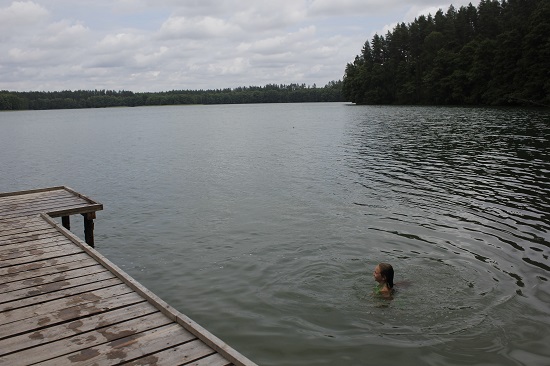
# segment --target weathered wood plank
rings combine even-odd
[[[43,260],[43,259],[59,257],[66,255],[79,253],[82,252],[82,248],[75,247],[70,244],[61,244],[54,248],[56,249],[51,248],[39,249],[29,251],[28,255],[24,256],[19,256],[15,257],[8,255],[4,256],[0,256],[0,268],[32,262],[38,260]]]
[[[65,300],[65,306],[56,310],[35,315],[31,317],[25,318],[26,314],[19,318],[15,317],[10,320],[19,319],[17,320],[0,324],[0,339],[10,337],[31,331],[34,331],[61,323],[85,317],[90,315],[97,314],[135,304],[144,302],[143,298],[133,292],[129,292],[121,295],[105,299],[101,301],[90,301],[95,295],[86,293],[75,296],[78,300],[74,306],[70,306]],[[0,313],[0,322],[5,321],[1,316],[9,312]],[[17,312],[23,309],[18,309]]]
[[[47,212],[54,216],[63,216],[80,213],[94,212],[103,209],[103,205],[92,200],[88,197],[76,192],[68,187],[55,187],[54,189],[38,190],[34,190],[30,193],[24,192],[16,192],[0,195],[0,221],[5,218],[9,218],[14,215],[35,214],[42,212]],[[60,205],[63,201],[66,205]],[[32,205],[27,205],[31,203],[35,203]],[[8,209],[8,211],[3,210]]]
[[[45,360],[61,357],[57,364],[61,364],[64,357],[71,360],[71,353],[74,354],[82,350],[89,349],[93,347],[97,349],[107,349],[112,348],[104,344],[116,345],[126,343],[128,338],[134,337],[138,340],[141,333],[149,331],[169,325],[172,322],[160,312],[156,312],[142,317],[129,319],[117,324],[101,327],[97,329],[72,335],[71,337],[63,339],[50,343],[25,350],[2,357],[2,359],[9,364],[23,358],[27,364],[31,364]]]
[[[86,252],[81,252],[71,255],[67,255],[67,256],[50,258],[42,260],[38,260],[30,263],[25,263],[4,268],[0,268],[0,283],[10,282],[14,276],[19,276],[21,272],[25,272],[24,276],[28,274],[29,276],[34,277],[33,270],[44,269],[57,266],[69,266],[66,268],[71,268],[71,263],[83,260],[89,260],[90,256]]]
[[[41,365],[60,365],[72,365],[77,362],[81,365],[111,365],[130,360],[135,359],[154,352],[182,344],[196,338],[193,335],[178,325],[173,323],[168,325],[139,333],[129,335],[125,337],[103,344],[57,358],[43,362]]]
[[[0,245],[0,255],[7,255],[12,254],[26,250],[39,249],[57,245],[64,243],[71,243],[67,239],[61,236],[57,235],[52,235],[51,237],[41,238],[34,240],[22,241],[22,242]]]
[[[0,241],[0,250],[4,246],[9,245],[32,241],[37,240],[50,238],[55,237],[61,237],[55,232],[50,229],[46,229],[48,230],[43,230],[37,233],[29,233],[20,235],[16,235],[12,237],[4,238]]]
[[[27,190],[11,192],[4,192],[0,193],[0,198],[3,199],[10,197],[24,196],[29,197],[29,196],[34,197],[40,197],[41,195],[50,193],[58,191],[62,191],[66,190],[64,186],[55,186],[57,187],[52,187],[36,189]]]
[[[137,293],[149,301],[167,316],[195,335],[214,350],[223,354],[225,358],[234,363],[240,365],[253,365],[255,364],[232,348],[194,321],[188,317],[172,307],[123,271],[94,249],[82,243],[78,237],[62,228],[58,223],[47,215],[42,214],[41,216],[52,225],[56,227],[76,244],[88,253],[92,257],[112,272]]]
[[[34,202],[30,201],[26,202],[15,202],[8,205],[0,204],[1,209],[0,212],[0,216],[18,216],[28,214],[36,214],[47,211],[48,207],[54,206],[67,205],[73,205],[78,204],[83,206],[88,205],[87,203],[74,197],[66,197],[62,198],[52,198],[45,200],[41,202]]]
[[[63,186],[63,189],[84,200],[91,204],[98,204],[97,202],[93,200],[89,197],[81,193],[74,190],[70,187],[66,186]]]
[[[31,333],[28,333],[0,340],[0,356],[41,345],[48,344],[63,339],[71,337],[75,335],[122,322],[126,320],[137,318],[150,314],[159,313],[157,309],[147,302],[143,302],[86,317],[66,323],[62,323],[58,325],[41,329]]]
[[[64,190],[57,190],[53,191],[31,194],[25,195],[16,195],[4,197],[0,197],[0,205],[9,205],[14,203],[25,202],[37,202],[39,203],[50,199],[72,197],[77,197],[70,193]]]
[[[231,363],[220,355],[216,353],[207,357],[203,358],[188,365],[189,366],[226,366],[231,365]]]
[[[0,256],[7,255],[5,256],[14,255],[25,251],[29,251],[48,248],[70,243],[66,238],[61,237],[57,236],[58,237],[53,237],[39,240],[7,245],[5,246],[0,246]]]
[[[52,277],[49,281],[42,284],[3,293],[0,299],[0,304],[19,300],[30,297],[36,298],[37,296],[53,292],[58,292],[62,295],[66,293],[65,290],[87,284],[103,281],[109,279],[116,278],[112,273],[106,270],[102,270],[96,273],[92,273],[74,278],[66,279],[62,276]],[[55,281],[50,280],[55,278]]]
[[[43,303],[36,304],[23,308],[6,311],[0,313],[0,325],[27,318],[38,317],[50,313],[54,313],[61,309],[70,308],[76,305],[83,305],[89,303],[97,303],[118,296],[130,293],[131,289],[127,286],[123,284],[117,284],[117,285],[89,292],[84,294],[80,293]]]
[[[216,352],[201,341],[197,339],[150,355],[140,358],[125,364],[125,365],[130,366],[130,365],[137,366],[151,365],[160,366],[169,366],[187,364],[191,362],[200,360],[200,359],[215,353]]]
[[[83,268],[81,267],[63,271],[58,271],[48,274],[43,274],[39,277],[21,279],[0,285],[0,294],[15,291],[17,291],[28,288],[38,287],[54,282],[67,280],[75,278],[88,276],[96,273],[109,272],[104,267],[98,264],[94,264]],[[4,302],[5,298],[0,298],[0,303]]]
[[[34,209],[22,210],[18,210],[10,212],[4,213],[0,213],[0,218],[7,217],[12,217],[15,215],[27,215],[38,214],[42,212],[47,212],[51,217],[53,212],[54,213],[53,217],[57,217],[60,213],[65,212],[69,213],[73,212],[75,213],[86,212],[84,209],[92,207],[82,203],[77,203],[66,205],[62,204],[53,204],[45,206],[38,207]]]
[[[32,200],[24,199],[14,200],[8,203],[6,202],[0,202],[0,213],[5,214],[11,213],[16,216],[18,212],[25,212],[27,211],[34,212],[38,210],[38,212],[43,212],[48,210],[41,210],[41,208],[46,208],[50,206],[56,206],[64,204],[64,205],[85,204],[87,205],[88,203],[77,197],[70,195],[62,196],[50,197],[39,200]]]
[[[38,231],[42,229],[46,229],[50,227],[43,221],[39,222],[28,222],[25,226],[25,223],[17,227],[13,228],[4,227],[4,225],[0,225],[0,241],[6,236],[34,231]]]
[[[220,364],[255,365],[187,317],[171,307],[59,224],[52,217],[84,214],[89,239],[96,211],[103,209],[102,205],[67,187],[53,187],[44,189],[0,194],[0,364],[36,363],[49,364],[110,364],[129,361],[135,364]]]
[[[6,311],[18,309],[37,304],[45,303],[53,300],[65,298],[69,296],[77,295],[93,291],[105,289],[112,286],[120,285],[122,282],[117,277],[112,277],[104,280],[82,284],[81,285],[59,291],[52,292],[25,298],[0,304],[0,313]]]
[[[0,204],[8,205],[13,203],[24,202],[35,202],[39,203],[44,201],[53,199],[74,198],[87,202],[87,201],[81,199],[77,196],[65,190],[58,190],[52,191],[28,195],[21,195],[5,197],[0,197]]]
[[[28,216],[14,217],[6,217],[0,218],[0,230],[16,229],[27,223],[35,223],[41,220],[41,217],[37,215],[26,215]]]

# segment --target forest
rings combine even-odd
[[[293,84],[285,85],[269,84],[263,87],[254,86],[211,90],[175,90],[166,92],[148,93],[136,93],[129,91],[95,90],[60,91],[48,92],[18,92],[0,91],[0,110],[29,110],[64,109],[91,108],[149,106],[154,105],[214,104],[278,103],[317,102],[335,102],[344,101],[341,92],[342,81],[332,81],[323,87],[309,86],[302,84]]]
[[[342,87],[344,99],[359,104],[487,105],[550,106],[550,0],[482,0],[477,7],[471,5],[457,9],[452,6],[445,13],[440,9],[435,15],[419,16],[411,23],[397,25],[384,36],[376,34],[371,40],[366,41],[360,54],[346,66]]]

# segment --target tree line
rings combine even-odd
[[[512,105],[539,105],[550,106],[550,0],[482,0],[476,8],[471,3],[457,10],[451,5],[445,13],[440,9],[435,15],[419,16],[411,24],[400,23],[384,36],[376,34],[370,41],[366,41],[360,54],[346,66],[342,90],[345,99],[358,104],[411,104]]]
[[[94,108],[115,107],[124,106],[128,107],[158,105],[209,104],[281,103],[312,102],[340,102],[344,101],[341,93],[342,81],[332,81],[323,87],[311,86],[304,84],[269,84],[263,87],[255,86],[210,90],[176,90],[164,92],[149,93],[136,93],[129,91],[97,90],[86,90],[41,92],[37,91],[27,92],[20,92],[0,91],[0,110],[28,110]]]

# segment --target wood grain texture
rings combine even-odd
[[[104,206],[67,187],[52,187],[28,191],[0,193],[0,365],[38,364],[45,365],[111,365],[123,362],[135,365],[256,365],[186,316],[170,306],[99,253],[51,218],[82,213],[90,222]]]

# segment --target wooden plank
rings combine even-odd
[[[50,313],[54,313],[62,309],[70,308],[76,305],[82,306],[88,303],[97,303],[107,299],[126,294],[131,293],[131,290],[125,284],[119,284],[114,286],[103,288],[83,294],[81,293],[68,296],[58,299],[43,303],[36,304],[28,307],[6,311],[0,313],[0,325],[9,323],[15,321],[22,320],[26,318],[39,317]]]
[[[6,192],[0,193],[0,198],[26,195],[24,196],[33,195],[37,195],[41,193],[44,193],[59,190],[64,190],[65,186],[54,186],[56,187],[52,187],[36,189],[27,190],[11,192]]]
[[[45,229],[49,227],[45,222],[41,221],[28,221],[28,222],[20,226],[13,228],[6,228],[0,224],[0,242],[3,237],[15,234],[36,231],[41,229]]]
[[[114,340],[107,343],[92,347],[57,358],[42,362],[41,365],[52,365],[57,366],[68,365],[72,365],[76,362],[80,365],[112,365],[142,357],[142,356],[185,343],[195,339],[195,336],[190,333],[177,324],[172,324],[139,333],[132,334],[125,337]]]
[[[25,243],[47,239],[55,238],[62,239],[66,239],[54,231],[49,229],[47,230],[42,230],[37,233],[28,233],[23,235],[19,235],[12,238],[3,239],[0,243],[0,250],[9,245]]]
[[[139,318],[145,315],[156,313],[160,313],[157,309],[147,302],[142,302],[136,304],[86,317],[70,322],[62,323],[58,325],[41,329],[31,333],[28,333],[0,340],[0,356],[60,340],[71,337],[74,335],[122,322],[129,319]]]
[[[63,189],[84,200],[93,205],[98,205],[102,206],[100,203],[94,200],[83,194],[78,192],[67,186],[63,186]]]
[[[14,216],[24,214],[35,214],[52,211],[61,207],[82,206],[88,206],[89,204],[75,197],[69,197],[65,198],[58,198],[38,203],[36,202],[29,202],[7,205],[0,205],[0,216]]]
[[[104,344],[118,345],[127,343],[129,338],[138,339],[142,337],[143,332],[150,332],[158,328],[165,327],[172,322],[160,312],[156,312],[137,318],[132,318],[116,324],[105,326],[85,332],[81,332],[70,337],[32,348],[24,350],[2,357],[2,360],[10,364],[22,359],[28,364],[39,362],[44,360],[53,359],[61,356],[61,360],[55,362],[61,364],[63,359],[71,359],[71,355],[80,353],[80,351],[94,347],[97,349],[114,348]]]
[[[231,365],[231,363],[220,355],[221,354],[213,354],[213,355],[203,358],[188,365],[189,366],[226,366]]]
[[[0,284],[0,293],[4,293],[22,290],[22,289],[38,287],[54,282],[67,280],[75,278],[82,277],[97,273],[108,272],[104,267],[98,264],[97,264],[82,268],[81,267],[63,271],[56,271],[53,273],[47,274],[43,274],[39,277],[20,279],[16,281],[15,280],[4,284]],[[4,302],[5,298],[0,298],[0,303]]]
[[[11,337],[31,331],[35,331],[39,329],[82,318],[90,315],[97,314],[135,304],[144,302],[143,298],[133,292],[129,292],[124,294],[106,299],[102,301],[89,302],[84,302],[70,307],[67,301],[63,302],[65,307],[49,312],[39,314],[29,318],[21,319],[6,323],[0,325],[0,339]],[[87,294],[76,295],[80,301],[86,301],[86,299],[91,299],[93,295]],[[4,321],[1,316],[8,312],[0,313],[0,321]]]
[[[62,196],[58,195],[54,196],[44,197],[39,200],[35,200],[23,198],[15,200],[12,200],[12,202],[4,202],[0,201],[0,209],[3,215],[7,213],[12,212],[14,216],[22,212],[29,211],[35,211],[41,208],[61,203],[70,204],[74,204],[89,205],[89,203],[77,197],[66,195]]]
[[[67,208],[49,211],[46,213],[51,217],[57,217],[68,216],[78,214],[93,213],[104,208],[100,203],[95,205],[87,205],[77,206],[73,208]]]
[[[33,270],[44,269],[51,267],[67,265],[69,269],[72,262],[75,262],[83,260],[89,260],[90,256],[86,252],[76,253],[76,254],[39,260],[29,263],[25,263],[4,268],[0,268],[0,283],[9,282],[14,276],[18,276],[22,272],[27,272],[32,278],[34,275]]]
[[[40,225],[35,225],[14,229],[4,230],[0,226],[0,245],[4,241],[14,237],[27,235],[41,232],[41,231],[49,229],[48,227]]]
[[[41,214],[43,218],[74,242],[92,257],[112,272],[137,293],[146,299],[167,316],[195,335],[211,348],[220,353],[231,362],[237,365],[255,365],[254,363],[229,346],[224,342],[188,317],[172,307],[168,304],[120,269],[97,251],[83,243],[72,233],[67,231],[54,220],[47,215]]]
[[[8,285],[13,282],[17,282],[25,280],[33,281],[34,280],[40,281],[40,277],[81,269],[84,270],[89,267],[94,266],[98,266],[103,267],[84,253],[85,257],[80,260],[75,259],[65,263],[61,263],[51,266],[37,268],[33,268],[28,270],[11,273],[7,273],[3,275],[0,275],[0,285]],[[62,257],[66,259],[70,257]]]
[[[54,216],[62,216],[80,213],[94,212],[103,209],[103,205],[92,200],[88,197],[75,191],[68,187],[54,187],[51,189],[45,189],[6,193],[0,196],[0,209],[5,206],[12,204],[24,204],[27,202],[34,202],[34,206],[32,206],[32,211],[26,211],[28,208],[16,210],[12,207],[9,214],[0,210],[0,220],[8,216],[16,214],[20,215],[25,214],[47,212]],[[63,209],[57,205],[53,205],[53,200],[58,199],[68,199],[71,201],[64,201],[69,204]]]
[[[66,205],[62,204],[53,204],[45,206],[33,208],[33,209],[18,210],[5,213],[0,213],[0,218],[5,217],[12,217],[16,215],[29,215],[42,213],[44,212],[48,214],[53,217],[61,216],[61,213],[65,213],[68,215],[93,211],[96,211],[95,206],[90,205],[81,203],[75,203],[70,205]]]
[[[82,201],[82,203],[90,205],[102,205],[83,194],[75,191],[68,187],[53,187],[49,188],[27,191],[0,193],[0,206],[6,204],[10,204],[14,202],[20,202],[29,201],[40,202],[47,199],[56,198],[74,197]]]
[[[33,297],[29,297],[18,300],[0,304],[0,312],[18,309],[37,304],[45,303],[54,300],[98,290],[102,290],[112,286],[120,285],[121,281],[115,277],[100,281],[88,283],[79,286],[66,289],[59,291],[47,293]]]
[[[65,244],[65,243],[59,245],[55,247],[50,247],[42,249],[30,250],[26,255],[23,253],[19,253],[14,255],[10,255],[0,256],[0,268],[32,262],[49,258],[61,257],[62,256],[82,252],[82,249],[74,246],[69,243]]]
[[[5,204],[10,204],[16,202],[23,202],[34,201],[38,202],[52,198],[67,197],[75,196],[73,194],[65,190],[59,189],[61,190],[53,190],[49,191],[30,194],[14,195],[10,196],[0,197],[0,205]]]
[[[191,362],[200,360],[200,359],[210,355],[215,354],[214,350],[207,346],[200,340],[197,339],[141,358],[124,364],[128,366],[132,365],[135,366],[149,365],[162,366],[169,366],[187,364]],[[230,363],[224,359],[226,364]]]
[[[27,246],[38,246],[41,244],[46,244],[52,241],[62,242],[66,242],[64,238],[55,233],[51,232],[47,232],[43,234],[33,234],[28,237],[24,237],[16,238],[12,240],[7,240],[2,242],[2,245],[0,245],[0,250],[7,246],[11,246],[19,244],[23,245],[28,244]]]
[[[59,292],[58,296],[63,296],[67,293],[64,290],[83,285],[103,281],[109,279],[116,278],[112,273],[106,270],[103,270],[99,272],[80,276],[75,278],[65,279],[62,278],[63,276],[55,277],[52,276],[53,279],[61,278],[59,280],[47,282],[36,286],[27,287],[3,293],[0,300],[0,304],[14,301],[30,297],[36,302],[36,298],[37,296],[53,292]]]
[[[7,198],[0,198],[0,206],[9,206],[21,204],[35,203],[38,207],[44,202],[70,198],[79,200],[79,202],[83,202],[90,203],[66,191],[57,191],[55,192],[51,192],[47,194],[42,194],[38,196],[14,196]]]
[[[63,236],[57,235],[49,238],[39,239],[40,240],[26,241],[4,245],[0,245],[0,255],[7,255],[38,249],[42,249],[58,245],[65,243],[72,243]]]
[[[8,217],[4,217],[0,218],[0,228],[2,228],[2,230],[12,228],[16,228],[20,227],[20,226],[30,222],[34,222],[40,219],[41,218],[37,215],[25,215],[27,216]]]
[[[171,307],[55,221],[50,217],[83,214],[90,220],[95,218],[95,211],[103,209],[103,205],[67,187],[53,187],[44,189],[0,194],[0,300],[0,363],[31,363],[40,362],[44,364],[108,364],[131,361],[135,364],[153,363],[166,365],[185,362],[187,364],[256,365],[187,317]]]

